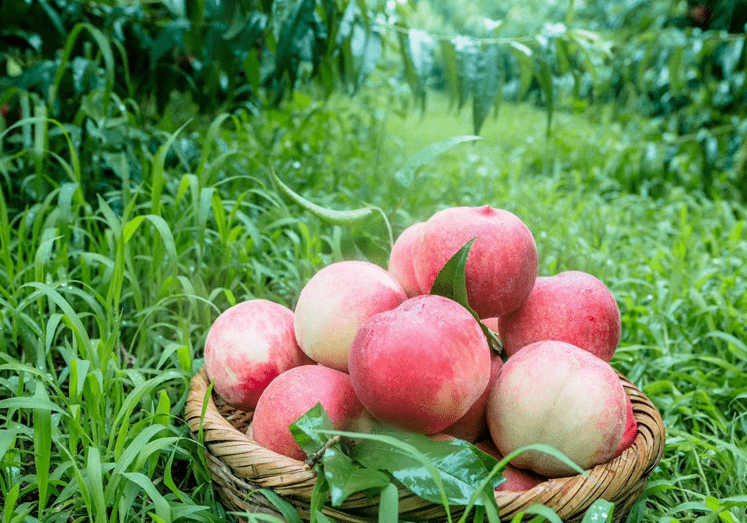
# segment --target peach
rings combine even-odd
[[[346,430],[363,415],[363,407],[355,393],[349,376],[342,372],[319,365],[304,365],[289,370],[280,375],[271,382],[259,399],[252,422],[252,437],[259,444],[280,454],[302,461],[307,457],[290,432],[289,426],[319,402],[328,414],[335,429]]]
[[[592,275],[579,271],[567,271],[548,277],[538,277],[525,304],[516,311],[500,317],[498,322],[499,334],[508,355],[512,355],[525,345],[542,340],[553,340],[564,341],[585,349],[606,361],[610,361],[620,341],[621,319],[620,311],[613,295],[604,283]]]
[[[263,390],[276,376],[293,367],[310,362],[297,344],[294,332],[294,313],[285,306],[262,299],[253,299],[236,304],[220,314],[211,326],[207,335],[204,352],[205,367],[208,377],[214,384],[214,389],[227,403],[248,412],[254,409]]]
[[[328,367],[347,372],[350,346],[361,324],[374,314],[393,309],[408,298],[400,284],[385,270],[369,262],[357,261],[340,261],[323,268],[311,278],[301,290],[295,310],[295,333],[301,348],[310,358]]]
[[[485,337],[477,321],[467,310],[456,302],[440,296],[424,295],[411,298],[393,310],[374,315],[362,325],[350,348],[349,369],[355,391],[368,412],[381,423],[424,434],[433,434],[441,431],[461,418],[486,389],[490,378],[490,350]]]
[[[538,256],[536,244],[528,227],[515,215],[508,211],[485,206],[480,207],[453,207],[438,212],[428,219],[423,226],[419,241],[413,249],[413,267],[420,289],[429,293],[439,272],[450,258],[469,240],[476,238],[470,250],[465,267],[468,303],[481,319],[504,315],[520,307],[531,292],[538,270]]]
[[[406,228],[399,236],[392,247],[388,263],[388,270],[402,286],[408,296],[412,297],[416,295],[425,294],[418,285],[413,266],[413,250],[419,239],[423,222],[418,222]]]
[[[624,433],[616,451],[612,458],[614,458],[623,453],[626,449],[632,445],[637,435],[637,422],[634,414],[630,397],[626,395],[626,420]]]
[[[486,408],[490,387],[495,379],[503,364],[501,357],[496,353],[491,353],[491,366],[489,384],[485,391],[470,408],[465,415],[456,422],[442,431],[446,434],[448,434],[472,443],[476,442],[488,433],[487,429]]]
[[[496,488],[496,491],[526,491],[546,481],[548,478],[535,473],[529,470],[525,470],[517,468],[509,463],[502,472],[505,481]],[[492,440],[483,440],[475,444],[476,447],[492,456],[499,461],[503,459],[503,457],[498,450]]]
[[[609,364],[579,347],[560,341],[547,340],[527,345],[508,358],[490,390],[487,409],[488,427],[492,438],[500,452],[505,455],[530,444],[545,444],[554,447],[584,470],[610,460],[617,450],[625,430],[626,414],[625,394],[617,374]],[[572,468],[549,454],[530,449],[511,461],[516,467],[530,469],[544,476],[555,477],[576,474]]]

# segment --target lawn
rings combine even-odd
[[[265,298],[293,306],[303,283],[320,267],[343,258],[366,258],[384,265],[390,244],[380,217],[349,227],[325,224],[281,196],[271,182],[270,169],[294,189],[316,203],[338,210],[376,204],[389,217],[394,233],[446,206],[487,204],[512,211],[526,222],[537,240],[542,276],[568,270],[588,271],[606,282],[619,302],[623,324],[622,343],[611,363],[650,397],[662,414],[668,432],[664,454],[629,521],[747,522],[747,209],[738,202],[711,198],[670,186],[627,192],[615,177],[621,167],[614,154],[637,143],[596,114],[559,112],[550,137],[545,137],[545,113],[529,104],[503,104],[496,119],[488,119],[479,142],[461,144],[408,177],[402,175],[406,160],[431,143],[472,132],[467,115],[450,113],[445,100],[433,95],[424,114],[403,116],[373,93],[321,102],[298,92],[292,103],[254,118],[239,112],[168,135],[148,128],[161,146],[126,159],[108,156],[110,182],[95,188],[85,175],[94,159],[90,149],[57,157],[44,154],[43,144],[14,158],[2,153],[2,168],[28,161],[25,206],[8,193],[9,179],[3,179],[0,203],[0,493],[4,522],[220,521],[230,517],[215,499],[198,444],[190,438],[183,417],[189,380],[201,366],[204,338],[214,318],[229,306],[247,298]],[[3,140],[22,140],[50,130],[62,144],[67,132],[37,121]],[[67,182],[56,183],[44,172],[66,170]],[[176,109],[163,128],[185,123]]]

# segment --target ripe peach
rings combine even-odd
[[[538,277],[526,303],[517,310],[499,318],[499,334],[508,355],[515,354],[521,347],[540,340],[553,340],[564,341],[585,349],[606,361],[610,361],[620,341],[621,321],[620,311],[614,297],[605,284],[592,275],[579,271],[567,271],[548,277]]]
[[[538,269],[538,254],[534,239],[529,229],[518,217],[509,211],[485,207],[455,207],[439,211],[426,221],[422,228],[421,237],[413,251],[413,265],[419,288],[429,293],[438,274],[445,264],[465,243],[476,237],[468,256],[465,270],[468,299],[470,305],[480,318],[487,318],[506,314],[520,307],[529,295],[534,284]]]
[[[612,458],[614,458],[623,453],[634,441],[637,435],[637,422],[635,418],[630,397],[626,395],[626,420],[624,433],[616,451]]]
[[[619,446],[625,429],[626,413],[625,394],[618,376],[609,364],[579,347],[563,342],[550,340],[537,342],[524,347],[509,358],[499,373],[491,389],[488,400],[487,413],[489,432],[498,449],[505,455],[529,444],[548,444],[585,469],[610,460]],[[557,477],[576,473],[570,467],[551,455],[534,450],[521,453],[512,463],[519,468],[528,468],[547,477]]]
[[[529,490],[535,486],[540,484],[547,480],[548,478],[532,472],[533,471],[516,468],[510,462],[502,472],[505,481],[496,488],[496,491],[524,491]],[[503,457],[498,450],[493,441],[489,440],[483,440],[475,444],[476,447],[492,456],[499,461],[503,459]]]
[[[204,352],[205,368],[209,379],[214,382],[214,390],[228,403],[242,410],[250,411],[254,409],[263,390],[276,376],[293,367],[310,362],[297,344],[293,328],[294,313],[285,306],[262,299],[253,299],[236,304],[219,315],[210,328],[206,339]]]
[[[304,365],[289,370],[280,375],[271,382],[259,399],[252,422],[252,437],[259,444],[278,453],[303,461],[307,457],[290,432],[289,426],[319,402],[328,414],[336,430],[345,430],[363,415],[363,407],[355,394],[349,376],[342,372],[319,365]]]
[[[491,362],[490,377],[488,386],[483,393],[464,415],[456,422],[443,430],[444,433],[472,443],[476,442],[488,433],[487,429],[486,408],[490,387],[495,379],[503,364],[501,357],[496,353],[491,353]]]
[[[328,367],[347,372],[350,346],[361,324],[374,314],[393,309],[408,298],[400,284],[385,270],[371,263],[360,261],[340,261],[323,268],[312,277],[301,290],[295,310],[295,333],[301,348],[310,358]]]
[[[349,371],[356,393],[368,411],[380,422],[423,434],[433,434],[441,431],[463,416],[487,388],[490,372],[490,349],[478,323],[466,309],[454,301],[435,295],[424,295],[410,298],[394,310],[374,315],[362,325],[350,348]]]
[[[418,285],[413,266],[413,250],[420,237],[420,231],[424,222],[418,222],[405,229],[399,236],[392,247],[388,264],[388,270],[402,286],[409,297],[417,295],[424,294]]]

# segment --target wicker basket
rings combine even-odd
[[[280,515],[272,504],[262,495],[249,495],[259,488],[270,489],[282,496],[294,506],[303,520],[308,521],[310,500],[315,481],[315,472],[304,467],[302,462],[278,454],[259,445],[244,434],[253,414],[239,411],[225,404],[214,393],[206,408],[202,428],[209,468],[216,489],[225,505],[233,511]],[[525,492],[496,492],[496,499],[501,520],[510,520],[533,505],[540,504],[552,508],[564,522],[581,520],[587,508],[596,500],[601,498],[615,503],[614,521],[622,521],[642,492],[647,479],[660,460],[664,445],[665,431],[660,414],[650,400],[626,378],[620,374],[621,384],[631,399],[639,430],[634,443],[616,459],[588,470],[589,478],[582,475],[548,480]],[[378,499],[363,493],[349,497],[340,509],[325,507],[326,514],[340,522],[368,522],[377,520]],[[400,518],[404,520],[431,521],[445,521],[446,517],[444,507],[426,501],[404,488],[400,488],[399,497]],[[186,407],[186,418],[193,436],[197,438],[209,382],[203,368],[193,379]],[[458,516],[460,507],[453,507],[452,516]]]

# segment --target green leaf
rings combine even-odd
[[[158,490],[149,477],[144,474],[138,472],[136,473],[122,473],[123,476],[140,487],[152,500],[157,516],[165,522],[171,522],[171,507],[168,502]]]
[[[467,309],[478,322],[491,348],[498,353],[505,357],[502,344],[499,339],[481,320],[478,314],[469,306],[466,285],[465,267],[469,251],[476,238],[473,238],[454,254],[441,270],[437,276],[431,289],[430,293],[436,295],[442,296],[455,301]]]
[[[310,61],[313,55],[315,14],[315,0],[298,0],[294,8],[283,22],[278,35],[278,43],[275,56],[275,75],[279,80],[287,71],[291,77],[294,80],[300,57]]]
[[[444,73],[444,77],[450,102],[452,105],[459,100],[460,84],[458,58],[455,46],[451,41],[445,40],[441,40],[440,44],[441,52],[441,59],[443,63]]]
[[[256,91],[259,89],[261,81],[261,64],[259,58],[257,49],[250,49],[243,63],[243,70],[250,86]]]
[[[345,434],[351,437],[365,439],[355,445],[352,457],[368,468],[387,471],[418,496],[435,503],[443,503],[445,498],[449,504],[466,505],[473,499],[475,487],[488,477],[494,466],[486,466],[483,456],[478,456],[473,446],[462,440],[435,441],[424,435],[402,432],[382,428],[374,434]],[[499,476],[485,486],[492,492],[501,481]],[[480,506],[485,501],[480,498],[473,501]],[[497,461],[493,459],[493,465],[498,465]]]
[[[325,222],[334,225],[344,225],[349,226],[364,220],[376,213],[380,215],[383,220],[388,233],[390,245],[393,244],[393,235],[390,223],[386,215],[382,209],[374,206],[346,211],[340,211],[323,208],[307,200],[292,190],[279,179],[275,173],[271,169],[271,175],[274,182],[277,186],[282,194],[306,210],[310,212]]]
[[[295,507],[286,500],[270,489],[259,489],[259,491],[281,514],[287,523],[301,523],[302,521]]]
[[[16,437],[19,431],[15,429],[0,429],[0,461],[1,463],[6,453],[11,447],[15,446]]]
[[[333,523],[333,520],[332,520],[322,512],[318,510],[315,512],[316,522],[319,523]]]
[[[529,507],[529,508],[524,511],[524,514],[535,514],[542,517],[546,521],[553,523],[564,523],[557,514],[556,514],[554,510],[546,506],[536,504]]]
[[[294,438],[305,453],[310,456],[326,445],[331,437],[320,432],[322,430],[328,431],[335,430],[329,416],[320,403],[318,403],[288,427]]]
[[[89,447],[88,450],[86,464],[86,484],[92,498],[93,504],[91,508],[94,516],[93,520],[98,523],[102,523],[106,521],[106,500],[104,495],[103,480],[104,482],[100,450],[96,447]]]
[[[548,60],[543,58],[539,60],[538,66],[537,77],[540,87],[545,99],[547,114],[546,136],[550,136],[551,132],[552,119],[554,112],[554,91],[552,71]]]
[[[521,90],[518,96],[521,100],[526,94],[531,86],[532,78],[534,74],[533,50],[519,42],[511,42],[509,46],[509,50],[518,60],[520,68],[520,78]]]
[[[394,484],[390,483],[381,491],[378,519],[379,523],[398,523],[399,504],[398,489]]]
[[[367,469],[355,464],[353,460],[339,449],[333,447],[326,450],[323,457],[324,474],[329,486],[332,505],[336,507],[341,506],[348,497],[355,493],[368,490],[380,490],[391,483],[389,476],[376,470]]]
[[[50,468],[52,436],[52,430],[51,411],[46,408],[40,408],[33,411],[34,445],[34,453],[39,499],[39,513],[43,512],[47,502],[49,490]],[[36,389],[34,397],[42,403],[50,402],[47,390],[41,382],[37,380]]]
[[[477,62],[477,69],[475,87],[473,97],[473,121],[474,133],[478,135],[483,124],[492,107],[495,105],[501,82],[498,64],[499,55],[497,45],[490,45],[480,53]]]
[[[19,496],[20,486],[20,482],[13,485],[7,492],[5,500],[3,504],[2,523],[10,523],[15,512],[15,506]]]
[[[612,517],[615,505],[614,503],[602,499],[598,499],[589,507],[585,513],[582,523],[603,523],[612,521]]]
[[[465,135],[451,138],[431,144],[409,158],[404,165],[394,174],[394,178],[402,187],[409,188],[414,182],[420,169],[442,154],[448,151],[457,145],[462,143],[482,139],[478,136]]]
[[[669,79],[672,90],[674,93],[679,94],[685,89],[686,85],[683,72],[683,59],[685,50],[685,46],[679,46],[672,52],[667,61],[667,65],[669,74]]]
[[[309,511],[311,515],[311,523],[318,521],[317,517],[321,512],[329,496],[329,487],[324,475],[317,476],[311,496]]]
[[[459,303],[469,310],[474,313],[469,306],[466,285],[465,267],[470,249],[477,237],[470,240],[452,256],[440,271],[430,290],[430,294],[442,296],[450,299]]]

